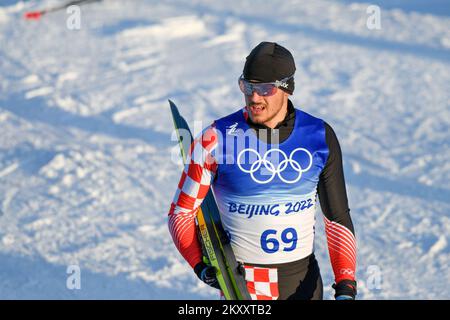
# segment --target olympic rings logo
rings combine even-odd
[[[340,274],[345,275],[354,275],[354,271],[350,269],[340,269]]]
[[[303,148],[297,148],[292,151],[289,157],[287,156],[285,152],[279,149],[271,149],[267,151],[262,158],[257,151],[253,149],[248,148],[243,150],[238,154],[237,161],[238,166],[244,173],[249,173],[254,181],[260,184],[264,184],[268,183],[272,181],[277,174],[279,179],[285,183],[290,184],[298,182],[301,178],[303,173],[309,170],[313,163],[312,155],[307,149]],[[241,166],[241,158],[246,152],[250,153],[254,153],[258,159],[252,163],[250,169],[246,169]],[[309,165],[303,169],[299,163],[293,159],[294,155],[298,152],[305,152],[309,159]],[[281,174],[287,167],[289,164],[294,171],[298,173],[297,177],[293,180],[288,180],[284,178]],[[261,180],[255,177],[255,173],[260,169],[262,165],[270,172],[270,177],[265,180]],[[271,162],[267,159],[272,152],[278,152],[282,155],[283,159],[280,163],[276,166]]]

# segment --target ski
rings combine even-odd
[[[217,268],[217,278],[221,289],[226,300],[252,300],[248,292],[244,275],[243,266],[236,261],[228,236],[222,226],[220,215],[212,190],[210,190],[199,208],[197,215],[197,220],[202,246],[205,250],[210,263],[213,266]],[[186,121],[180,114],[175,104],[170,99],[169,102],[173,120],[179,143],[184,164],[185,163],[193,140],[192,134]],[[183,129],[183,135],[179,132]],[[182,141],[187,138],[189,141]]]

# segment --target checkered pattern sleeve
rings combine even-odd
[[[201,246],[198,240],[195,220],[196,214],[200,206],[208,191],[217,171],[217,163],[214,157],[215,148],[217,147],[217,133],[214,124],[205,129],[201,135],[193,141],[190,151],[168,214],[168,224],[170,233],[177,248],[186,261],[193,267],[202,260],[202,255]]]

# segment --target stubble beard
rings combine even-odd
[[[260,124],[264,125],[266,123],[271,121],[278,115],[282,108],[280,107],[278,111],[276,112],[272,112],[271,114],[271,109],[269,109],[268,105],[264,104],[256,103],[250,103],[249,106],[250,107],[253,105],[260,105],[264,107],[265,112],[269,113],[268,114],[268,116],[264,117],[257,117],[259,116],[254,117],[251,111],[249,109],[249,112],[252,122],[256,124]]]

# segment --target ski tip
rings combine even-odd
[[[42,12],[38,11],[34,11],[32,12],[26,12],[24,15],[24,19],[29,20],[36,20],[40,19],[41,15],[42,17]]]
[[[179,112],[178,113],[178,108],[176,106],[174,102],[169,99],[168,100],[169,104],[171,109],[173,113],[178,114]]]

